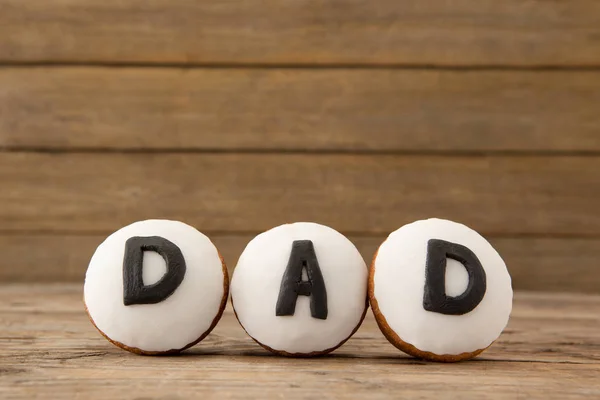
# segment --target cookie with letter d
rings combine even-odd
[[[369,299],[378,324],[387,339],[399,349],[413,356],[434,361],[451,362],[472,358],[486,349],[498,338],[508,322],[512,307],[512,293],[511,279],[504,262],[495,249],[478,233],[462,224],[440,219],[428,219],[406,225],[389,235],[380,247],[371,265],[369,280]]]
[[[175,353],[190,347],[202,340],[214,327],[222,315],[228,295],[228,280],[227,269],[216,248],[208,238],[194,228],[181,222],[165,220],[148,220],[134,223],[119,230],[108,237],[97,249],[90,262],[86,275],[84,289],[84,298],[86,309],[93,324],[111,343],[134,353],[150,355]]]
[[[314,356],[328,353],[340,346],[358,329],[364,317],[367,306],[367,288],[368,270],[362,257],[353,244],[343,235],[331,228],[314,223],[294,223],[276,227],[255,237],[247,246],[240,257],[234,272],[231,285],[233,306],[240,323],[248,334],[263,347],[277,354],[289,356]]]

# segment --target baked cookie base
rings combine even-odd
[[[84,307],[89,319],[92,324],[104,338],[114,345],[120,348],[135,354],[150,356],[173,355],[194,346],[203,340],[215,327],[221,318],[226,306],[229,295],[229,276],[226,264],[221,254],[218,253],[222,264],[222,268],[224,276],[223,285],[224,291],[219,310],[208,329],[197,339],[181,348],[175,349],[171,349],[164,351],[149,351],[129,346],[114,340],[107,336],[95,323],[90,314],[84,299]]]
[[[321,351],[316,351],[308,353],[292,353],[281,350],[274,349],[262,343],[250,335],[242,324],[235,310],[235,306],[232,297],[231,302],[235,317],[240,325],[247,335],[259,345],[270,352],[271,352],[280,356],[292,357],[301,358],[306,358],[322,356],[327,354],[335,350],[340,347],[346,342],[355,334],[362,324],[366,315],[368,308],[369,300],[368,302],[368,296],[365,302],[365,307],[361,317],[357,325],[347,338],[343,340],[335,346]]]
[[[442,354],[442,355],[420,350],[411,344],[403,341],[389,325],[385,317],[380,310],[377,300],[375,297],[374,286],[375,262],[378,252],[374,255],[369,271],[368,284],[368,296],[371,307],[377,323],[380,329],[388,341],[400,350],[414,357],[426,360],[438,362],[444,362],[449,363],[467,360],[475,357],[488,348],[479,349],[472,352],[468,352],[457,354]]]

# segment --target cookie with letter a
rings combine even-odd
[[[343,235],[331,228],[314,223],[293,223],[279,226],[261,234],[250,241],[240,257],[234,272],[231,285],[233,307],[240,323],[248,334],[263,347],[279,355],[294,356],[312,356],[326,354],[341,346],[360,326],[367,308],[367,286],[368,270],[362,257],[353,244]]]
[[[496,250],[478,233],[462,224],[442,219],[429,219],[415,222],[404,226],[389,235],[379,248],[371,266],[369,278],[369,299],[378,324],[388,340],[399,349],[413,356],[434,361],[451,362],[469,359],[481,353],[495,341],[507,325],[511,311],[513,295],[510,276],[504,262]]]
[[[90,262],[86,275],[84,289],[84,298],[86,309],[92,322],[104,337],[117,346],[134,353],[148,355],[176,353],[198,343],[213,329],[222,315],[228,295],[228,276],[226,267],[218,251],[209,239],[194,228],[181,222],[165,220],[148,220],[134,223],[113,233],[98,247]]]

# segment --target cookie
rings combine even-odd
[[[152,355],[176,353],[197,344],[215,327],[225,307],[228,294],[228,276],[226,267],[217,249],[207,237],[192,227],[181,222],[165,220],[148,220],[134,223],[123,228],[110,235],[97,249],[91,260],[85,277],[84,300],[87,312],[91,321],[104,337],[119,347],[138,354]]]
[[[354,245],[343,235],[331,228],[314,223],[293,223],[279,226],[261,234],[250,241],[240,257],[231,281],[232,303],[238,320],[249,336],[266,349],[280,355],[291,356],[313,356],[329,353],[340,346],[356,332],[364,317],[367,307],[367,289],[368,269],[362,257]]]
[[[486,349],[496,340],[507,325],[511,311],[513,294],[510,276],[504,262],[496,250],[478,233],[462,224],[442,219],[428,219],[406,225],[394,232],[383,242],[373,260],[369,276],[369,299],[379,327],[390,342],[401,350],[413,356],[433,361],[450,362],[464,360],[474,357]]]

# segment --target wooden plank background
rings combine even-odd
[[[307,65],[343,63],[365,65],[415,64],[436,65],[526,65],[597,66],[600,60],[600,3],[595,0],[550,1],[546,0],[403,0],[205,0],[2,0],[0,18],[0,59],[13,62],[67,62],[215,64],[234,63]]]
[[[22,149],[89,149],[218,150],[386,151],[459,152],[501,151],[565,151],[600,152],[599,131],[600,71],[478,71],[393,69],[223,68],[182,68],[29,67],[0,69],[0,99],[3,109],[0,125],[0,146]]]
[[[330,225],[351,237],[368,261],[388,232],[417,219],[438,216],[466,223],[488,237],[506,259],[517,289],[600,292],[600,269],[597,258],[600,241],[600,3],[592,0],[555,1],[535,0],[373,1],[359,0],[241,1],[93,0],[0,0],[0,253],[1,281],[81,281],[93,249],[112,231],[141,218],[171,218],[186,221],[212,237],[232,269],[245,244],[258,232],[285,222],[311,220]]]

